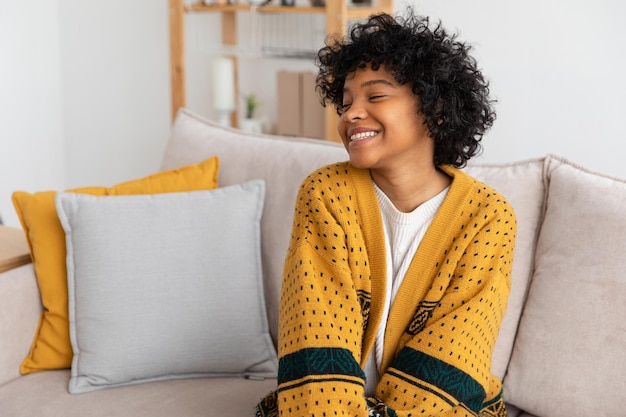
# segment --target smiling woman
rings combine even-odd
[[[375,71],[369,63],[365,68],[358,68],[345,79],[343,101],[341,108],[342,113],[338,123],[338,131],[349,154],[351,165],[363,169],[370,169],[374,180],[379,186],[389,188],[385,183],[387,178],[396,178],[409,167],[418,170],[423,174],[420,182],[427,186],[419,185],[424,197],[410,203],[409,207],[399,207],[399,201],[395,201],[397,207],[403,211],[410,212],[430,197],[449,186],[449,177],[435,168],[433,156],[434,146],[425,118],[419,108],[419,98],[413,93],[410,84],[402,85],[396,81],[392,73],[383,64]]]
[[[407,19],[380,14],[353,28],[348,39],[332,42],[320,50],[317,83],[323,99],[335,106],[340,115],[337,128],[350,160],[321,168],[303,181],[296,203],[291,241],[284,266],[278,340],[279,367],[278,388],[258,405],[258,416],[350,415],[355,416],[506,416],[500,381],[491,373],[491,357],[507,303],[516,230],[515,213],[500,194],[457,169],[478,152],[480,140],[495,118],[487,84],[465,46],[438,25],[431,29],[428,19],[411,15]]]

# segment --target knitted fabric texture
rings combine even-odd
[[[453,179],[448,193],[416,253],[389,313],[383,351],[382,374],[374,397],[365,399],[363,367],[374,342],[384,308],[386,271],[385,239],[380,211],[369,171],[356,169],[346,162],[323,167],[303,181],[297,197],[291,240],[285,263],[281,296],[278,351],[279,357],[278,389],[263,400],[257,409],[257,415],[306,416],[412,416],[421,415],[451,416],[506,415],[501,396],[501,382],[490,372],[492,352],[506,308],[509,291],[516,227],[515,214],[507,201],[494,190],[452,167],[441,167]]]

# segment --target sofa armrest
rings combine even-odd
[[[31,262],[29,250],[23,231],[20,229],[0,225],[0,273],[4,272]]]
[[[0,385],[5,383],[19,376],[19,368],[22,361],[28,353],[37,329],[42,310],[40,296],[32,263],[28,264],[0,273]]]

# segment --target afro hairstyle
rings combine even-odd
[[[467,161],[481,150],[480,141],[495,119],[495,112],[492,107],[493,100],[489,99],[489,84],[484,78],[474,58],[469,55],[470,46],[457,40],[455,35],[449,35],[440,22],[432,28],[428,18],[415,15],[410,8],[407,17],[394,17],[385,13],[371,16],[367,21],[353,25],[345,39],[328,37],[324,47],[319,50],[317,60],[319,70],[316,80],[316,86],[324,106],[328,104],[334,105],[339,115],[342,111],[343,88],[347,76],[358,69],[370,66],[374,71],[384,66],[401,85],[409,84],[417,97],[431,137],[435,143],[434,162],[436,166],[447,164],[459,167],[465,166]]]

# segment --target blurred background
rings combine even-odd
[[[5,224],[19,226],[10,198],[13,191],[59,190],[78,186],[99,185],[107,186],[157,172],[171,126],[168,17],[167,0],[32,0],[28,1],[0,0],[0,216]],[[484,152],[475,162],[506,162],[543,156],[548,153],[559,154],[593,170],[626,179],[624,120],[626,116],[626,87],[624,46],[626,42],[626,3],[615,0],[582,1],[532,0],[514,2],[493,0],[395,0],[395,10],[401,12],[410,4],[421,14],[430,16],[473,46],[474,54],[490,83],[499,116],[492,130],[483,138]],[[240,95],[253,93],[261,103],[255,114],[266,121],[268,130],[275,131],[277,119],[277,72],[282,71],[316,71],[310,52],[322,45],[324,34],[323,14],[302,16],[263,16],[240,12],[238,28],[239,86]],[[218,117],[212,104],[211,61],[227,52],[220,44],[221,21],[218,13],[198,13],[185,16],[187,108],[215,121]],[[246,105],[241,95],[235,101],[241,113]],[[308,5],[308,1],[296,1],[296,5]]]

